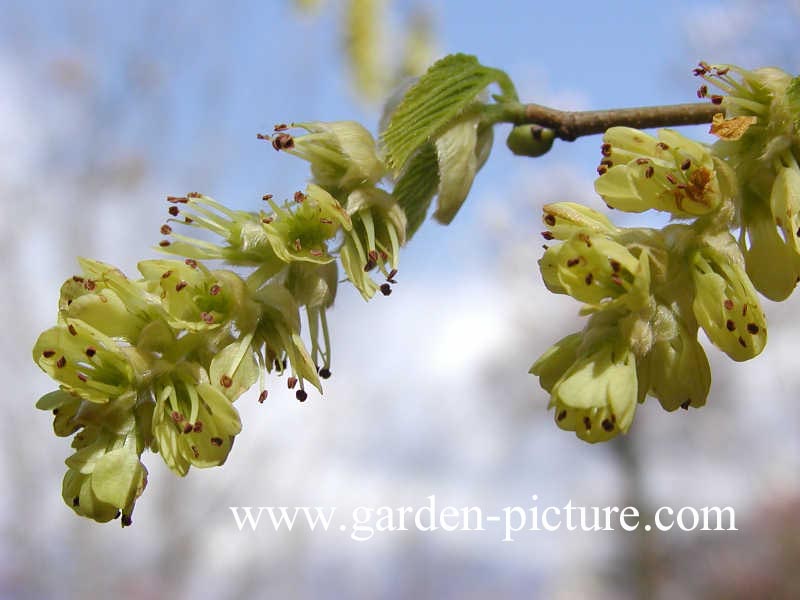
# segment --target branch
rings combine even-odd
[[[579,137],[603,133],[609,128],[615,126],[626,126],[642,129],[661,127],[692,125],[710,123],[714,115],[722,111],[718,105],[703,103],[681,104],[593,111],[563,111],[536,104],[505,104],[497,117],[497,121],[511,122],[516,125],[533,124],[552,129],[556,137],[566,141],[573,141]]]

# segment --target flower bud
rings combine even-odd
[[[294,137],[292,145],[285,150],[310,162],[315,183],[332,191],[336,190],[349,191],[359,186],[376,184],[385,174],[385,168],[378,156],[374,138],[362,125],[353,121],[341,121],[337,122],[317,122],[297,123],[293,125],[306,130],[308,134]]]
[[[711,380],[710,367],[704,350],[698,341],[696,331],[692,335],[672,310],[662,305],[658,307],[652,326],[655,339],[650,351],[641,362],[642,370],[646,370],[649,389],[649,394],[658,399],[664,409],[668,411],[673,411],[680,407],[685,408],[703,406],[710,390]]]
[[[547,227],[550,235],[546,237],[561,240],[566,240],[580,231],[585,231],[592,233],[611,235],[619,231],[603,214],[581,204],[569,202],[557,202],[559,203],[548,204],[543,207],[543,222]]]
[[[506,139],[506,145],[515,155],[533,157],[538,157],[547,153],[552,147],[555,137],[555,132],[551,129],[535,125],[518,125],[513,128]]]

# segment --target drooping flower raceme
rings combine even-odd
[[[796,285],[800,271],[800,181],[798,131],[800,120],[800,82],[775,68],[750,72],[730,66],[701,65],[695,72],[728,94],[724,96],[711,95],[704,84],[697,94],[722,107],[710,130],[721,139],[709,148],[670,130],[660,130],[655,137],[628,127],[611,127],[604,136],[595,189],[610,207],[629,212],[660,210],[680,219],[695,219],[690,224],[674,223],[660,230],[617,229],[603,216],[569,203],[545,206],[546,239],[560,242],[547,249],[540,263],[543,280],[552,292],[568,294],[585,303],[582,313],[592,315],[583,331],[564,338],[540,357],[531,370],[550,394],[558,425],[591,442],[610,438],[631,423],[618,419],[633,387],[638,402],[653,395],[666,410],[703,406],[710,389],[711,376],[707,358],[696,337],[701,327],[711,342],[737,361],[749,360],[761,353],[766,343],[766,322],[756,290],[774,299],[784,299]],[[741,235],[738,241],[729,232],[739,224]]]
[[[39,408],[53,411],[56,435],[75,435],[63,487],[64,501],[79,514],[104,522],[121,515],[123,525],[130,524],[133,506],[147,484],[147,471],[139,459],[146,449],[159,453],[169,468],[182,477],[190,470],[223,464],[242,425],[233,402],[258,381],[261,403],[267,398],[266,374],[286,375],[286,384],[301,402],[308,398],[307,383],[322,391],[320,380],[331,376],[331,347],[326,313],[336,298],[340,268],[366,299],[379,289],[388,296],[396,273],[400,247],[405,241],[406,216],[391,194],[376,186],[386,171],[371,134],[354,122],[301,124],[308,134],[294,138],[279,127],[272,144],[311,161],[314,181],[287,203],[278,203],[267,193],[261,211],[233,210],[199,192],[169,198],[168,217],[157,249],[175,258],[139,262],[140,279],[129,279],[113,266],[82,259],[83,273],[67,281],[62,288],[57,325],[41,335],[34,349],[34,360],[62,387],[40,399]],[[212,269],[201,261],[219,260],[247,271],[245,275],[226,269]],[[387,283],[377,284],[368,273],[379,269]],[[310,348],[301,334],[306,326]]]

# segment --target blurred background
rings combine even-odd
[[[50,415],[33,409],[37,398],[55,387],[29,357],[36,336],[55,321],[59,284],[77,270],[76,256],[92,256],[134,274],[137,260],[154,257],[167,195],[199,190],[236,208],[257,208],[264,193],[286,198],[307,183],[307,165],[255,138],[278,122],[355,119],[376,130],[381,101],[393,84],[449,52],[475,53],[484,64],[507,69],[525,100],[571,110],[693,101],[697,84],[690,71],[699,59],[800,72],[800,2],[675,0],[672,4],[450,0],[295,0],[216,2],[0,1],[0,218],[3,278],[12,288],[0,298],[5,324],[0,374],[7,383],[7,418],[0,420],[0,598],[485,598],[800,598],[800,423],[797,297],[780,305],[764,302],[771,327],[767,350],[751,363],[735,364],[709,347],[715,383],[706,408],[667,415],[653,400],[640,407],[629,437],[593,447],[556,428],[537,380],[526,371],[551,343],[582,326],[573,300],[548,294],[538,276],[540,205],[566,199],[602,208],[591,187],[599,155],[599,137],[560,144],[539,160],[514,157],[504,148],[502,130],[460,216],[448,229],[429,221],[404,251],[394,293],[365,304],[354,290],[342,285],[331,320],[335,372],[324,394],[301,405],[277,385],[263,406],[251,392],[236,402],[245,426],[225,466],[176,479],[155,454],[144,456],[151,476],[128,529],[78,518],[62,502],[60,488],[69,441],[53,436]],[[502,532],[386,532],[360,544],[337,532],[238,531],[228,506],[337,506],[343,513],[358,505],[421,506],[432,493],[440,505],[476,506],[497,514],[504,506],[635,505],[645,514],[660,506],[733,506],[739,532],[521,532],[513,543],[502,543]],[[702,127],[688,131],[711,142]]]

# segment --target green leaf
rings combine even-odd
[[[398,204],[405,212],[407,219],[406,238],[410,239],[424,221],[430,205],[439,185],[438,167],[436,149],[433,143],[429,142],[422,146],[416,154],[411,158],[396,184],[392,193]]]
[[[382,137],[386,153],[386,162],[396,173],[400,171],[415,151],[442,131],[491,83],[498,83],[503,93],[500,99],[516,100],[516,92],[508,76],[502,71],[481,65],[476,57],[462,54],[454,54],[446,57],[436,62],[407,93],[394,113]]]
[[[434,214],[435,219],[445,225],[451,222],[467,197],[477,170],[477,158],[476,154],[477,136],[477,119],[472,119],[453,126],[437,139],[435,143],[437,150],[440,182],[438,191],[437,208]]]

